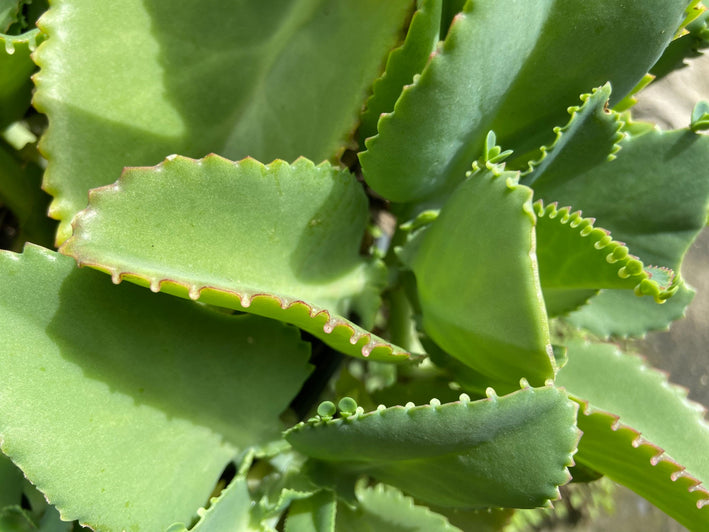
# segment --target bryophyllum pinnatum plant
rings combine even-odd
[[[74,520],[99,531],[405,531],[502,530],[515,509],[544,507],[559,498],[559,486],[606,476],[629,487],[693,531],[709,529],[709,431],[701,409],[641,358],[612,343],[666,327],[682,316],[694,293],[680,276],[683,255],[708,220],[709,166],[709,104],[698,102],[688,128],[668,132],[632,119],[633,95],[653,79],[679,68],[709,42],[708,13],[697,0],[467,0],[355,0],[183,1],[0,0],[0,100],[0,190],[8,248],[0,256],[0,525],[15,530],[72,530]]]

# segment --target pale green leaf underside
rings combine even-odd
[[[386,282],[382,264],[359,256],[360,242],[368,220],[367,200],[360,184],[350,173],[325,163],[317,166],[302,157],[291,165],[280,160],[266,166],[250,158],[235,163],[217,156],[209,156],[199,161],[176,156],[155,167],[128,169],[117,183],[91,192],[89,207],[74,219],[74,236],[63,245],[62,252],[74,256],[79,262],[111,273],[115,283],[123,279],[182,297],[259,314],[298,325],[347,354],[387,360],[405,360],[408,354],[343,318],[355,310],[365,324],[370,325],[379,304],[379,291]]]
[[[260,160],[310,158],[318,162],[338,155],[349,142],[370,85],[380,71],[388,50],[395,44],[411,8],[412,0],[341,0],[272,0],[267,2],[204,0],[173,2],[135,0],[101,3],[90,0],[55,0],[40,25],[50,37],[35,56],[41,70],[37,78],[36,106],[49,117],[50,127],[41,145],[50,162],[44,186],[54,197],[51,214],[62,221],[57,242],[70,236],[69,222],[74,214],[85,207],[87,190],[114,182],[124,166],[154,165],[172,152],[200,158],[211,151],[235,160],[249,155]]]
[[[444,516],[433,512],[424,506],[416,505],[413,500],[394,487],[381,484],[372,487],[368,487],[360,481],[355,488],[355,492],[359,505],[353,509],[342,503],[337,506],[337,532],[377,532],[381,531],[394,532],[461,532],[459,528],[452,526]]]
[[[637,296],[650,296],[658,303],[662,303],[679,288],[673,282],[675,278],[673,271],[656,268],[645,268],[642,262],[628,253],[628,248],[612,239],[608,231],[593,226],[594,218],[584,218],[580,212],[572,212],[569,207],[559,208],[554,204],[545,206],[541,199],[533,205],[536,214],[537,256],[541,284],[548,313],[553,316],[575,309],[583,303],[598,290],[607,288],[632,290]]]
[[[689,528],[694,530],[705,529],[709,524],[709,492],[704,485],[709,478],[709,427],[703,417],[703,409],[687,400],[685,391],[668,383],[665,376],[647,366],[639,357],[622,353],[611,345],[574,341],[569,344],[569,360],[557,377],[557,384],[566,387],[570,395],[584,405],[584,414],[579,416],[579,425],[583,433],[576,460],[630,487]]]
[[[611,290],[603,290],[591,299],[588,304],[564,317],[565,321],[579,328],[584,328],[600,338],[616,337],[623,338],[632,337],[636,338],[645,336],[648,331],[667,330],[674,321],[683,317],[687,307],[694,298],[695,291],[684,282],[680,282],[677,292],[662,305],[657,305],[651,298],[639,298],[629,291]]]
[[[419,74],[428,62],[430,55],[439,39],[443,0],[419,0],[419,6],[411,21],[404,44],[390,53],[384,73],[373,85],[373,93],[367,102],[367,109],[362,115],[359,130],[360,137],[365,138],[375,135],[377,131],[377,123],[381,114],[391,112],[404,86],[413,82],[414,75]]]
[[[523,154],[548,141],[553,127],[564,121],[566,107],[575,103],[580,94],[611,81],[616,102],[633,88],[655,62],[682,21],[687,0],[636,0],[620,3],[615,0],[605,0],[586,5],[560,0],[547,0],[532,3],[509,0],[467,1],[464,11],[456,17],[442,46],[413,85],[405,88],[392,113],[379,120],[379,135],[367,142],[367,150],[360,157],[367,182],[381,195],[395,201],[421,200],[461,180],[471,162],[479,157],[487,131],[495,130],[502,146]]]
[[[406,247],[401,255],[415,273],[425,332],[444,350],[478,372],[490,377],[490,384],[504,390],[517,386],[520,378],[527,378],[530,383],[539,386],[555,374],[547,321],[535,258],[534,215],[532,211],[530,189],[516,184],[518,173],[504,171],[498,166],[490,165],[471,174],[450,197],[437,218],[418,238],[407,245],[414,247],[406,259]]]
[[[4,318],[0,348],[2,394],[0,398],[0,438],[3,450],[62,513],[65,520],[77,519],[99,530],[159,530],[176,521],[188,522],[205,502],[223,468],[239,449],[264,443],[279,436],[279,416],[307,377],[309,351],[294,328],[253,316],[229,316],[130,285],[115,287],[101,273],[77,269],[73,259],[30,245],[21,256],[6,252],[0,254],[0,301]]]
[[[567,468],[579,437],[575,427],[576,409],[563,392],[550,386],[539,389],[527,388],[499,398],[491,390],[488,399],[472,402],[464,395],[458,402],[442,404],[432,401],[432,405],[382,408],[366,414],[360,411],[351,416],[335,419],[314,418],[287,431],[286,439],[300,452],[349,471],[365,473],[403,490],[421,501],[442,506],[465,507],[535,507],[557,497],[557,486],[568,481]]]

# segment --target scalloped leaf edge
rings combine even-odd
[[[119,284],[124,280],[148,288],[155,293],[161,292],[182,298],[276,319],[295,325],[315,335],[329,345],[350,355],[378,361],[393,362],[407,361],[415,357],[411,353],[381,338],[341,316],[335,314],[328,310],[298,298],[261,291],[233,290],[223,287],[195,284],[166,277],[158,278],[109,266],[101,263],[83,259],[71,249],[74,235],[64,241],[58,251],[75,259],[79,267],[87,266],[110,275],[113,284]],[[119,179],[114,183],[89,190],[89,206],[75,215],[71,222],[72,232],[76,231],[83,216],[90,216],[92,208],[91,200],[95,195],[118,191],[125,175],[136,170],[160,170],[174,161],[186,161],[199,165],[208,160],[215,160],[233,165],[239,164],[254,165],[267,169],[273,166],[303,164],[314,169],[330,165],[326,160],[317,165],[308,159],[300,157],[292,164],[278,158],[266,165],[249,156],[239,161],[232,161],[213,153],[199,159],[195,159],[179,155],[171,155],[154,166],[124,168]]]
[[[521,176],[524,177],[532,173],[558,146],[564,136],[573,126],[577,118],[589,103],[594,96],[599,95],[605,95],[606,106],[604,110],[608,114],[610,118],[616,122],[616,132],[612,140],[613,145],[607,157],[608,162],[613,160],[618,156],[616,155],[622,148],[621,143],[627,136],[623,131],[624,123],[622,115],[614,109],[612,110],[607,108],[608,99],[610,98],[611,90],[610,83],[606,83],[605,85],[594,88],[591,92],[582,94],[579,97],[582,103],[566,108],[570,117],[566,124],[562,126],[555,126],[553,130],[555,137],[552,142],[539,148],[540,155],[536,158],[529,161],[526,169],[522,170]],[[533,183],[527,183],[531,186]]]
[[[572,212],[572,207],[559,208],[556,202],[545,206],[543,200],[539,199],[533,205],[536,216],[551,219],[559,218],[560,223],[577,230],[582,238],[589,238],[596,250],[607,250],[606,261],[610,264],[618,264],[617,275],[622,279],[630,279],[637,282],[634,288],[635,294],[639,296],[648,295],[653,297],[657,303],[662,304],[678,290],[681,276],[675,274],[673,270],[664,267],[650,266],[645,267],[642,261],[637,257],[631,254],[623,242],[613,240],[610,231],[594,226],[595,218],[584,218],[581,211]],[[667,276],[669,282],[661,283],[652,277],[659,277],[663,275]]]
[[[668,479],[674,482],[683,481],[687,486],[687,492],[692,493],[698,492],[704,497],[695,501],[698,509],[709,507],[709,488],[704,486],[703,482],[688,473],[686,468],[676,461],[660,447],[644,437],[641,432],[622,422],[620,416],[599,408],[592,407],[587,400],[580,399],[570,394],[571,398],[581,406],[580,411],[585,417],[600,417],[608,421],[608,426],[611,431],[619,433],[628,433],[634,436],[631,444],[634,449],[643,449],[652,451],[653,455],[649,462],[652,468],[664,463],[674,470]],[[697,405],[697,409],[705,410],[701,405]],[[690,401],[686,401],[691,405],[697,404]],[[581,455],[579,461],[584,461]]]

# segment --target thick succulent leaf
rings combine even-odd
[[[438,400],[432,400],[430,405],[383,408],[365,414],[361,408],[354,412],[341,412],[343,417],[336,419],[316,417],[287,431],[286,438],[296,450],[314,458],[326,461],[343,470],[365,473],[403,490],[421,501],[442,506],[465,507],[536,507],[558,496],[557,486],[568,481],[567,468],[579,437],[575,425],[576,409],[563,392],[551,386],[538,389],[527,388],[499,398],[490,388],[488,399],[472,402],[464,395],[456,402],[441,405]]]
[[[62,221],[58,238],[59,243],[70,235],[69,222],[74,214],[85,207],[87,190],[116,181],[123,166],[154,165],[172,152],[197,157],[213,152],[236,160],[249,155],[264,161],[279,157],[290,161],[301,155],[319,161],[337,156],[349,141],[368,90],[409,15],[412,0],[347,0],[334,3],[314,0],[224,3],[220,0],[173,2],[127,0],[107,5],[90,0],[57,0],[40,22],[49,39],[38,51],[35,59],[42,69],[37,77],[36,106],[49,116],[50,127],[41,145],[50,162],[44,186],[55,198],[51,214]]]
[[[247,475],[252,462],[252,456],[247,454],[241,463],[237,474],[227,487],[217,496],[210,499],[208,508],[201,508],[197,512],[200,518],[194,526],[188,529],[193,532],[212,532],[225,531],[256,532],[260,530],[252,521],[251,510],[253,502],[248,489]],[[181,523],[175,523],[168,528],[166,532],[187,532],[188,528]]]
[[[341,532],[376,532],[385,530],[389,532],[461,532],[459,528],[452,526],[444,516],[433,512],[424,506],[416,505],[413,500],[394,487],[381,484],[369,487],[360,481],[355,490],[358,504],[354,509],[340,502],[337,509],[337,524],[336,531]]]
[[[0,257],[0,298],[3,320],[0,354],[2,393],[0,397],[0,437],[2,449],[61,512],[64,519],[76,519],[102,530],[140,529],[157,531],[176,521],[189,522],[196,509],[203,505],[226,463],[232,459],[239,449],[268,442],[279,435],[279,416],[307,377],[309,351],[294,328],[253,316],[230,316],[129,285],[115,287],[99,272],[77,269],[72,259],[29,245],[21,256],[4,251]]]
[[[340,529],[335,527],[337,510],[337,504],[335,493],[327,490],[321,490],[310,497],[296,500],[291,504],[286,521],[285,532],[334,532]]]
[[[19,505],[21,501],[23,482],[23,477],[22,473],[4,454],[0,453],[0,509],[8,506]]]
[[[33,163],[20,161],[12,150],[0,140],[0,201],[11,210],[18,220],[21,232],[17,239],[21,245],[25,239],[41,245],[50,246],[54,237],[55,225],[46,215],[46,209],[50,199],[40,188],[42,173],[41,168]]]
[[[91,192],[89,208],[78,215],[74,222],[75,234],[62,248],[62,252],[74,256],[79,262],[111,273],[115,283],[125,279],[179,296],[267,316],[298,325],[335,348],[352,355],[389,360],[407,358],[406,354],[342,317],[354,310],[370,326],[386,276],[380,263],[359,256],[359,246],[368,219],[367,200],[361,186],[348,171],[336,169],[326,162],[318,166],[303,158],[290,165],[280,160],[266,166],[250,158],[235,163],[214,155],[197,161],[181,157],[170,158],[156,167],[128,169],[117,183]]]
[[[545,173],[562,178],[571,175],[575,175],[588,169],[615,159],[616,154],[620,149],[620,144],[625,136],[621,129],[624,124],[619,113],[606,109],[611,93],[610,83],[580,96],[582,104],[567,108],[570,118],[564,126],[553,128],[556,137],[550,145],[541,147],[534,154],[525,154],[519,160],[528,165],[520,182],[530,187]],[[508,165],[515,166],[515,158]]]
[[[391,112],[404,86],[412,82],[414,76],[422,71],[429,59],[431,54],[439,40],[443,0],[418,0],[418,8],[412,18],[404,44],[391,52],[383,75],[373,84],[373,93],[367,103],[367,108],[362,116],[359,131],[360,138],[365,138],[375,135],[377,131],[377,123],[382,113]]]
[[[672,271],[659,268],[645,268],[642,262],[628,253],[628,248],[612,239],[608,231],[593,226],[595,219],[582,217],[580,211],[572,213],[569,207],[558,209],[555,203],[547,206],[540,200],[534,204],[536,216],[537,254],[540,280],[548,313],[553,316],[575,309],[582,304],[599,289],[606,288],[632,290],[638,296],[650,296],[658,303],[662,303],[677,291],[678,285],[674,284],[675,276]]]
[[[536,387],[555,374],[546,314],[539,281],[535,255],[534,216],[531,204],[532,190],[515,183],[519,173],[504,171],[498,166],[486,162],[486,167],[473,173],[452,195],[435,221],[403,250],[402,257],[415,273],[425,332],[443,349],[477,371],[491,378],[491,384],[505,391],[511,386],[516,387],[520,378],[526,378]]]
[[[655,62],[682,21],[687,0],[634,0],[620,4],[615,0],[605,0],[584,6],[562,0],[535,2],[488,0],[467,2],[463,13],[456,16],[444,43],[416,81],[404,90],[393,111],[380,119],[378,136],[367,141],[367,150],[360,157],[367,182],[381,195],[395,201],[420,200],[463,179],[464,172],[480,154],[487,132],[493,129],[505,147],[524,153],[548,141],[553,127],[565,120],[565,108],[575,103],[579,94],[610,81],[614,89],[612,105],[633,88]]]
[[[670,268],[678,273],[685,252],[706,222],[706,215],[709,204],[709,182],[705,175],[709,162],[709,137],[696,134],[688,130],[662,131],[652,129],[644,133],[627,137],[612,164],[601,163],[577,173],[546,172],[534,182],[535,196],[547,202],[555,201],[562,205],[570,205],[595,218],[599,226],[611,231],[615,239],[622,241],[646,264]],[[596,321],[603,321],[602,314],[612,305],[618,305],[613,313],[621,318],[613,323],[613,334],[622,335],[636,334],[638,318],[633,312],[639,305],[650,306],[648,302],[638,303],[632,293],[607,296],[602,293],[587,306],[569,317],[573,325],[591,328]],[[659,322],[666,325],[679,312],[668,303],[659,309],[653,309],[648,327]],[[626,198],[621,208],[617,207],[619,198]],[[596,305],[596,299],[606,298]]]
[[[571,395],[583,405],[583,415],[579,415],[579,426],[583,432],[576,461],[628,486],[692,530],[706,529],[709,524],[709,492],[704,484],[709,480],[709,426],[703,418],[703,408],[686,400],[686,391],[668,383],[665,376],[649,367],[639,357],[623,354],[612,345],[569,342],[569,361],[558,373],[557,383],[565,387]]]
[[[555,173],[546,172],[534,182],[535,196],[547,202],[555,201],[562,205],[568,205],[596,218],[598,224],[611,231],[615,238],[624,242],[644,263],[671,268],[678,272],[682,257],[693,240],[706,223],[706,215],[709,204],[709,184],[705,172],[709,164],[709,137],[698,135],[686,129],[663,132],[653,128],[644,134],[630,136],[622,144],[622,148],[610,165],[602,161],[579,172]],[[626,198],[620,209],[618,201]],[[642,181],[642,188],[636,185]]]
[[[0,130],[24,115],[30,105],[32,86],[31,75],[37,68],[30,58],[30,54],[43,39],[43,36],[37,28],[21,35],[15,36],[0,33]]]
[[[683,317],[687,307],[694,298],[695,291],[685,283],[681,282],[676,293],[662,305],[658,305],[650,298],[638,298],[633,294],[626,291],[612,290],[603,290],[596,296],[591,299],[588,304],[564,317],[565,321],[579,328],[583,328],[601,338],[617,337],[622,338],[635,338],[644,337],[648,331],[667,330],[674,321]]]

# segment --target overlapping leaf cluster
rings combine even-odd
[[[671,71],[706,45],[706,9],[695,0],[603,0],[589,5],[562,1],[462,0],[204,2],[54,0],[33,30],[34,21],[47,6],[38,0],[0,1],[0,23],[7,52],[0,56],[0,199],[19,229],[0,256],[0,523],[22,530],[64,530],[72,519],[98,530],[318,530],[437,530],[502,529],[512,509],[548,506],[567,481],[606,475],[630,487],[693,530],[708,526],[709,426],[684,394],[643,362],[604,341],[663,328],[682,315],[693,294],[680,276],[682,257],[705,223],[709,204],[707,106],[699,103],[687,128],[668,132],[632,120],[633,95],[652,78]],[[41,174],[58,231],[49,223],[38,181]],[[372,218],[395,220],[373,229]]]

